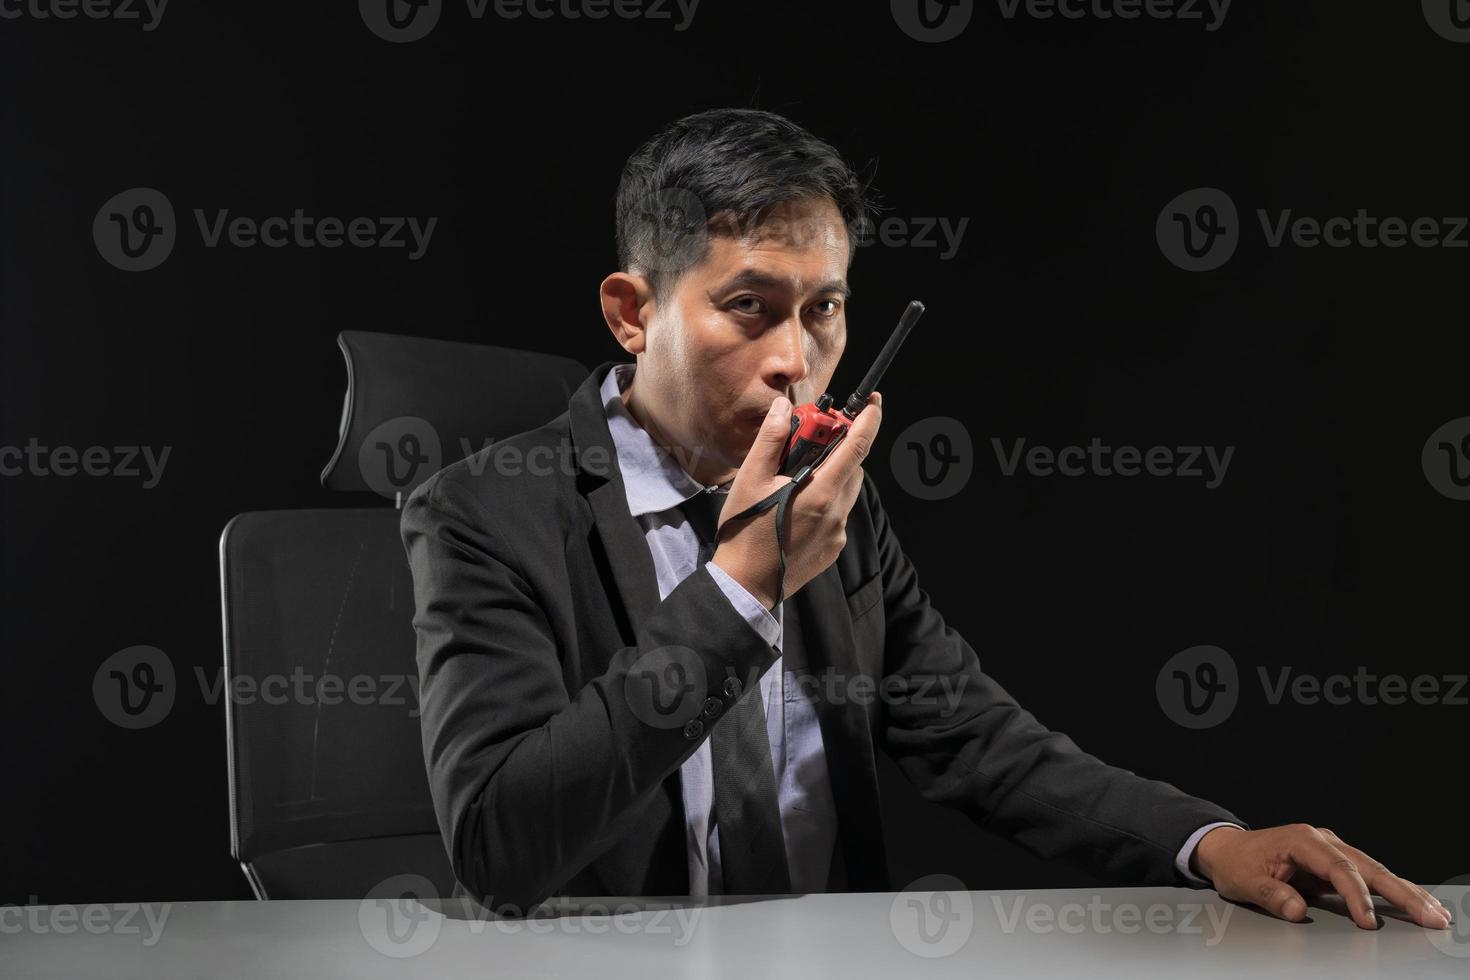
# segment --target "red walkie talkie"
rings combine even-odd
[[[793,409],[789,440],[782,457],[778,474],[791,476],[793,483],[800,484],[826,457],[845,436],[851,424],[864,408],[903,341],[926,308],[922,302],[915,300],[908,305],[897,326],[858,387],[839,412],[832,409],[834,398],[828,393],[823,393],[815,403],[807,403]]]

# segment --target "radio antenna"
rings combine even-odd
[[[875,390],[904,340],[925,310],[924,304],[915,299],[908,305],[895,330],[886,343],[857,389],[852,393],[841,412],[850,419],[855,419],[867,403],[870,395]]]

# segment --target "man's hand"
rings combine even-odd
[[[825,460],[792,495],[785,539],[785,595],[791,596],[831,565],[846,543],[845,522],[860,493],[863,481],[862,463],[872,446],[882,419],[882,395],[874,392],[843,438]],[[780,457],[790,435],[790,403],[780,397],[771,406],[777,410],[767,416],[732,485],[722,509],[719,543],[712,560],[768,608],[774,607],[779,574],[779,556],[775,539],[775,507],[736,522],[729,519],[790,482],[790,477],[777,474]]]
[[[1249,832],[1235,827],[1218,827],[1202,837],[1191,859],[1192,866],[1226,899],[1253,903],[1286,920],[1299,921],[1306,917],[1307,904],[1299,888],[1314,896],[1334,890],[1344,898],[1357,926],[1371,930],[1377,926],[1371,895],[1376,893],[1407,913],[1420,925],[1429,928],[1446,928],[1452,919],[1450,911],[1422,888],[1392,874],[1382,863],[1342,841],[1331,831],[1300,823]]]

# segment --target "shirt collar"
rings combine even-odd
[[[627,410],[620,396],[631,381],[636,368],[635,363],[620,363],[609,370],[600,391],[623,482],[630,512],[633,517],[665,511],[678,506],[691,497],[709,488],[695,480],[666,452],[658,446]]]

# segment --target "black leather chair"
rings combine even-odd
[[[455,884],[428,791],[419,731],[412,588],[394,505],[432,473],[491,442],[541,424],[560,414],[588,370],[569,358],[511,349],[344,330],[338,339],[347,362],[348,386],[336,452],[320,478],[328,489],[378,493],[379,506],[244,513],[229,521],[220,541],[225,681],[237,695],[226,697],[232,851],[259,899],[361,898],[389,878],[414,874],[439,896],[451,896]]]

